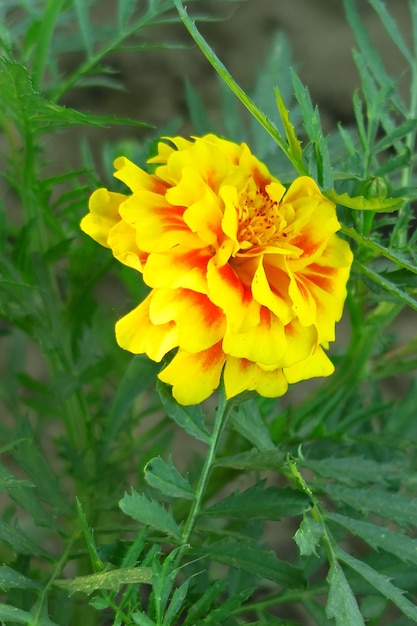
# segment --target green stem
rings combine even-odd
[[[182,545],[184,549],[188,546],[193,531],[198,517],[200,513],[206,492],[212,468],[215,461],[217,450],[222,432],[228,417],[235,404],[232,400],[227,402],[223,386],[221,386],[219,392],[219,403],[217,408],[213,430],[207,454],[204,463],[198,484],[195,497],[186,522],[184,528],[182,536]],[[179,557],[180,557],[183,551],[179,551]]]

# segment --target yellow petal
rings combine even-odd
[[[89,207],[90,213],[85,216],[82,220],[80,226],[82,230],[100,244],[106,247],[110,247],[108,243],[108,238],[111,228],[121,220],[119,209],[120,205],[126,200],[126,196],[122,194],[111,192],[104,188],[100,188],[91,195],[89,202]]]
[[[284,375],[289,383],[294,383],[311,378],[322,377],[326,377],[330,375],[334,372],[334,367],[322,348],[319,345],[316,350],[307,358],[289,367],[283,368]]]
[[[174,322],[169,322],[165,324],[157,325],[152,324],[149,317],[149,309],[150,303],[153,297],[152,291],[143,302],[137,307],[119,320],[116,324],[116,339],[120,347],[135,354],[140,354],[145,353],[153,360],[159,362],[165,355],[165,354],[178,345],[178,334]]]
[[[232,333],[227,331],[223,340],[223,349],[226,354],[236,357],[259,363],[269,366],[281,367],[281,362],[287,348],[286,337],[284,327],[280,320],[265,307],[261,307],[260,321],[257,326],[243,333]]]
[[[292,304],[291,300],[288,295],[289,281],[288,273],[275,263],[276,257],[269,255],[265,256],[261,255],[258,261],[258,266],[255,272],[252,283],[252,293],[255,300],[272,311],[284,325],[288,324],[293,317]]]
[[[113,162],[116,169],[114,176],[123,182],[135,193],[144,190],[152,191],[159,194],[164,195],[167,188],[166,183],[160,180],[157,176],[149,174],[125,157],[119,157]]]
[[[225,327],[225,319],[220,309],[216,306],[203,294],[189,290],[177,288],[178,289],[158,289],[154,290],[149,310],[149,317],[153,324],[160,325],[173,321],[176,325],[178,336],[178,344],[180,348],[192,353],[200,352],[219,342],[224,335]]]
[[[142,253],[138,248],[136,244],[136,231],[124,221],[120,221],[110,229],[108,240],[108,245],[112,250],[114,257],[124,264],[141,272],[147,257],[147,254]]]
[[[261,396],[268,397],[278,397],[284,395],[288,388],[288,383],[281,369],[277,369],[270,371],[265,371],[256,364],[246,360],[228,357],[226,361],[224,372],[224,381],[226,394],[227,398],[233,397],[244,391],[257,391]]]
[[[173,386],[172,392],[175,399],[182,405],[191,405],[200,403],[206,399],[218,388],[225,359],[220,342],[207,350],[195,354],[191,354],[180,349],[166,368],[161,371],[158,376],[162,381]]]
[[[285,326],[286,350],[281,362],[281,367],[287,367],[307,359],[316,349],[318,345],[318,336],[316,327],[314,325],[307,327],[302,326],[300,322],[295,318],[290,323]]]

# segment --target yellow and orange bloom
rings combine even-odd
[[[305,176],[297,177],[287,190],[250,151],[246,144],[239,145],[213,135],[188,140],[177,136],[160,141],[157,155],[149,160],[155,171],[149,174],[122,156],[115,161],[115,176],[131,189],[129,196],[98,188],[90,197],[90,213],[83,218],[80,228],[99,243],[110,248],[118,260],[142,273],[144,282],[152,289],[146,299],[116,323],[116,338],[121,347],[136,354],[143,353],[158,362],[172,349],[177,348],[175,355],[158,377],[173,387],[173,396],[182,404],[195,404],[209,397],[218,386],[222,371],[227,398],[253,389],[267,398],[284,395],[290,383],[314,377],[330,375],[335,369],[322,348],[335,339],[335,323],[341,318],[352,257],[349,245],[335,234],[340,228],[334,204],[323,196],[314,180]]]

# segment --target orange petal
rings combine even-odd
[[[226,394],[227,398],[233,397],[244,391],[257,391],[262,397],[278,397],[284,395],[288,388],[288,383],[280,368],[269,371],[265,371],[256,364],[246,360],[228,357],[226,361],[224,372],[224,381]]]
[[[120,209],[123,219],[137,231],[137,246],[146,252],[164,252],[180,244],[193,248],[200,248],[206,245],[189,229],[183,218],[184,207],[178,207],[170,205],[163,196],[147,191],[142,191],[128,198]]]
[[[227,324],[229,332],[239,333],[244,332],[254,327],[259,323],[260,315],[260,305],[254,299],[249,285],[245,285],[240,279],[232,267],[228,264],[218,268],[212,258],[207,265],[208,294],[211,301],[223,310],[227,320]]]
[[[135,354],[140,354],[145,353],[153,360],[159,362],[170,350],[178,345],[178,335],[175,323],[171,321],[165,324],[155,325],[150,321],[149,312],[149,307],[153,297],[152,291],[141,304],[118,321],[115,328],[116,332],[116,339],[120,347]]]
[[[289,282],[288,274],[273,261],[276,261],[275,256],[268,255],[259,257],[258,266],[255,272],[252,283],[252,290],[253,296],[257,302],[271,310],[281,321],[285,325],[290,322],[293,317],[292,304],[288,294]]]
[[[114,176],[123,182],[135,193],[144,190],[152,191],[153,192],[164,195],[167,188],[166,183],[162,181],[156,176],[149,174],[125,157],[119,157],[113,162],[116,169]]]
[[[156,288],[162,287],[175,289],[181,287],[190,289],[202,293],[207,293],[207,265],[211,255],[207,248],[190,249],[179,245],[167,253],[155,254],[150,254],[145,265],[143,274],[145,283],[150,286]]]
[[[221,342],[206,350],[195,354],[191,354],[185,351],[180,349],[166,368],[161,371],[158,376],[162,381],[173,386],[172,392],[175,399],[182,405],[191,405],[200,403],[209,397],[219,386],[221,374],[225,360],[225,356],[221,348]]]

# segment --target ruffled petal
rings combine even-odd
[[[223,341],[223,349],[226,354],[236,357],[259,363],[269,366],[281,367],[282,358],[285,354],[287,348],[287,344],[284,326],[277,317],[272,314],[266,307],[262,307],[260,313],[260,321],[258,325],[243,333],[232,333],[228,330],[225,334]]]
[[[178,245],[168,253],[154,254],[149,255],[144,270],[143,275],[145,283],[151,287],[158,288],[184,288],[191,289],[200,293],[207,293],[207,265],[211,257],[210,251],[206,248],[191,249],[180,245]]]
[[[222,311],[209,300],[205,295],[185,289],[160,289],[154,290],[149,310],[149,316],[152,323],[156,325],[161,325],[175,321],[179,347],[191,353],[200,352],[219,342],[224,334],[226,322]]]
[[[128,198],[122,194],[111,192],[104,188],[100,188],[91,195],[89,202],[89,207],[90,213],[85,216],[81,221],[80,226],[82,230],[96,241],[105,247],[109,247],[108,238],[110,231],[121,219],[119,212],[120,205]]]
[[[114,176],[126,184],[130,188],[133,193],[141,192],[142,190],[146,190],[163,195],[164,195],[167,189],[167,184],[159,179],[157,176],[149,174],[125,157],[119,157],[113,162],[116,169]]]
[[[161,371],[158,376],[163,382],[172,385],[172,393],[177,402],[183,405],[191,405],[200,403],[209,397],[219,386],[221,374],[225,360],[225,356],[221,348],[221,342],[206,350],[198,353],[192,354],[180,349],[166,368]]]
[[[276,369],[269,371],[264,370],[255,363],[242,359],[228,357],[226,361],[224,372],[224,381],[226,396],[228,398],[233,397],[246,390],[258,392],[262,397],[279,397],[285,394],[288,388],[288,383],[281,369]]]
[[[111,228],[108,237],[108,245],[112,250],[114,257],[122,263],[140,272],[143,270],[143,265],[146,261],[148,255],[140,250],[136,244],[136,231],[124,221],[120,221]]]
[[[321,346],[318,346],[314,352],[307,358],[301,361],[283,369],[284,374],[288,382],[292,384],[307,379],[321,377],[326,377],[332,374],[335,368],[325,353]]]
[[[136,230],[136,241],[141,250],[148,252],[163,252],[168,251],[177,245],[183,245],[192,248],[206,247],[205,243],[200,240],[196,234],[192,233],[183,218],[184,207],[171,206],[163,196],[147,191],[142,191],[128,198],[119,209],[123,219]]]
[[[222,309],[227,319],[227,327],[230,332],[240,333],[248,330],[254,327],[259,323],[260,317],[260,305],[254,299],[249,285],[245,285],[240,279],[230,264],[225,265],[221,267],[217,267],[213,259],[208,262],[207,272],[208,290],[208,295],[212,302]]]
[[[116,340],[120,347],[135,354],[141,354],[145,353],[153,360],[157,362],[161,361],[165,354],[178,345],[178,335],[175,323],[172,320],[164,324],[155,325],[150,321],[149,312],[149,308],[154,294],[152,291],[141,304],[118,321],[115,328],[116,334]]]

